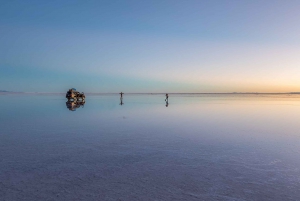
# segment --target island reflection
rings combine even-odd
[[[71,111],[76,111],[76,109],[82,107],[83,109],[85,102],[86,101],[67,101],[66,103],[66,107]]]

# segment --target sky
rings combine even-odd
[[[295,92],[300,90],[300,0],[294,0],[163,0],[110,0],[106,1],[32,0],[0,0],[0,90],[35,92],[64,92],[73,87],[85,92],[128,92],[170,93],[261,92]]]

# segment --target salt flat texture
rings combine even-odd
[[[64,95],[8,95],[0,97],[0,200],[129,200],[265,200],[300,200],[300,95],[269,96],[229,95],[170,95],[168,108],[165,106],[164,95],[129,95],[124,94],[124,105],[119,105],[120,98],[116,95],[94,96],[87,97],[85,106],[73,112],[66,107]]]

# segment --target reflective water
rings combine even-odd
[[[69,107],[63,95],[0,95],[0,200],[145,200],[300,200],[300,95],[179,95],[169,94],[168,104],[165,100],[165,95],[123,95],[122,101],[118,95],[87,95],[86,103]]]

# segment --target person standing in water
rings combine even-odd
[[[122,106],[124,104],[123,101],[123,94],[125,93],[121,92],[120,95],[120,105]]]
[[[166,94],[166,97],[165,101],[168,101],[168,94]]]
[[[165,98],[166,106],[167,108],[169,104],[168,101],[168,94],[166,94],[166,100]]]

